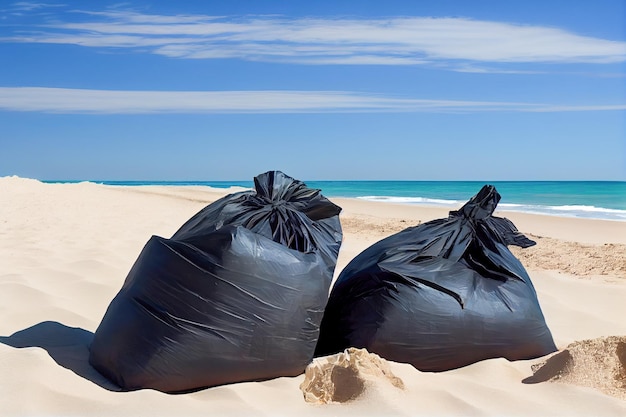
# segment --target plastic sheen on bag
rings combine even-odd
[[[493,186],[486,186],[459,210],[451,212],[448,218],[436,220],[406,229],[374,244],[352,260],[339,276],[332,290],[322,323],[316,356],[332,354],[349,347],[364,348],[389,360],[411,364],[421,371],[443,371],[461,367],[484,359],[502,357],[512,360],[536,358],[557,350],[546,324],[531,280],[521,263],[509,250],[507,245],[530,246],[536,244],[521,234],[509,220],[491,216],[501,198]]]
[[[341,209],[322,196],[320,192],[278,171],[263,173],[255,178],[255,190],[231,194],[207,206],[188,221],[169,239],[153,236],[147,243],[129,273],[120,291],[112,301],[95,334],[90,350],[90,363],[101,373],[124,389],[150,388],[166,392],[184,392],[217,385],[301,374],[313,356],[342,237],[339,215]]]

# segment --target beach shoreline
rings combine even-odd
[[[328,198],[344,198],[383,203],[404,204],[421,207],[441,207],[449,209],[460,206],[484,185],[489,184],[493,185],[499,190],[502,197],[498,207],[501,212],[508,212],[543,215],[555,217],[608,220],[622,222],[626,222],[626,182],[614,181],[416,181],[406,180],[402,181],[384,180],[375,181],[361,180],[326,180],[324,181],[303,181],[311,188],[320,189]],[[254,188],[253,181],[77,181],[46,180],[41,182],[55,184],[88,182],[112,186],[132,187],[159,186],[189,188],[204,188],[218,192],[238,190],[250,190]]]
[[[459,369],[437,374],[419,372],[408,365],[392,363],[392,371],[405,382],[405,391],[398,392],[381,388],[351,403],[316,406],[305,403],[298,387],[304,376],[235,384],[202,390],[191,394],[169,395],[147,389],[123,394],[110,389],[85,362],[89,339],[141,250],[152,234],[168,238],[197,211],[229,192],[201,187],[141,186],[131,187],[102,185],[91,183],[51,184],[20,178],[0,177],[0,266],[0,365],[0,410],[7,415],[206,415],[210,413],[224,415],[354,415],[625,415],[626,401],[591,388],[573,384],[549,383],[528,384],[521,382],[532,375],[531,366],[539,360],[509,362],[504,359],[487,360]],[[519,230],[538,243],[535,247],[514,251],[531,276],[547,321],[559,350],[577,341],[601,337],[626,335],[626,305],[626,222],[568,218],[498,211],[494,214],[509,218]],[[344,238],[335,275],[356,255],[373,243],[400,230],[448,215],[449,208],[373,202],[350,198],[330,198],[343,209],[341,216]]]

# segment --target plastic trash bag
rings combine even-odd
[[[450,213],[449,218],[436,220],[409,228],[376,243],[354,258],[342,272],[335,283],[323,318],[316,356],[332,354],[350,347],[364,348],[389,360],[411,364],[421,371],[444,371],[464,366],[488,358],[503,357],[510,360],[529,359],[545,355],[556,350],[551,334],[546,324],[531,280],[520,262],[508,249],[507,245],[530,246],[536,244],[521,234],[509,220],[491,216],[501,198],[493,186],[486,186],[459,210]]]
[[[110,304],[92,342],[89,361],[98,371],[126,390],[150,388],[166,392],[184,392],[217,385],[301,374],[312,359],[342,237],[339,216],[340,209],[315,190],[276,170],[255,177],[255,191],[245,191],[229,195],[207,206],[188,221],[170,239],[154,236],[148,241],[128,275],[120,291]]]

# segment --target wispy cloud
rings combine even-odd
[[[52,19],[22,27],[13,27],[12,33],[0,38],[0,42],[17,42],[71,44],[97,48],[119,48],[158,54],[174,58],[197,59],[231,58],[244,60],[303,64],[384,65],[433,65],[466,68],[474,68],[470,64],[553,63],[587,63],[598,64],[626,62],[626,42],[584,36],[557,28],[475,20],[463,18],[400,17],[380,19],[335,19],[291,18],[276,16],[254,16],[232,17],[196,15],[156,15],[116,10],[102,11],[74,11],[56,15]],[[484,72],[503,72],[502,68],[480,69]]]
[[[55,4],[35,2],[30,2],[25,1],[21,2],[16,2],[11,5],[11,9],[21,11],[29,11],[47,8],[54,7],[65,7],[65,5],[59,4]]]
[[[77,114],[137,114],[176,113],[199,114],[222,113],[278,113],[403,112],[467,113],[480,112],[553,112],[626,110],[626,104],[594,105],[571,106],[567,105],[509,102],[446,100],[390,97],[381,95],[339,91],[125,91],[27,87],[0,87],[0,110],[24,112],[39,112]]]

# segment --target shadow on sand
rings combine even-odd
[[[109,391],[125,391],[104,377],[89,364],[89,348],[94,335],[90,332],[81,328],[72,328],[55,321],[45,321],[15,333],[10,336],[0,336],[0,343],[17,348],[39,347],[47,351],[51,358],[59,365],[63,367]]]

